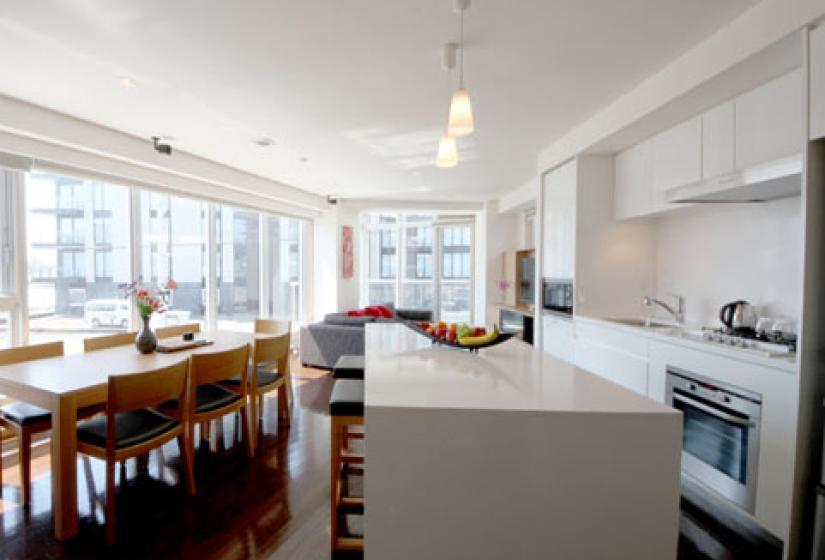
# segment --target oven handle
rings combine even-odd
[[[674,400],[678,400],[703,411],[723,419],[729,422],[745,427],[755,427],[755,422],[743,419],[724,412],[718,409],[676,393],[671,396]]]

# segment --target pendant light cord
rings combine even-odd
[[[459,65],[459,89],[464,89],[463,76],[464,45],[463,38],[463,33],[464,27],[463,23],[464,19],[464,8],[460,12],[460,29],[459,54],[460,58]]]

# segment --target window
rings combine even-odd
[[[254,320],[260,313],[260,214],[221,205],[216,212],[217,252],[217,295],[218,307],[217,312],[218,328],[251,332]]]
[[[179,287],[171,294],[166,314],[152,316],[152,326],[161,326],[186,323],[196,321],[205,326],[206,301],[206,280],[208,273],[207,249],[208,245],[207,214],[207,204],[199,201],[146,191],[141,191],[141,276],[143,281],[163,284],[172,278]]]
[[[297,322],[300,317],[301,302],[302,258],[301,250],[302,242],[302,228],[303,224],[300,220],[282,217],[266,217],[269,240],[268,269],[270,276],[268,281],[269,291],[268,302],[269,306],[268,315],[273,318],[282,319],[288,319]]]
[[[392,215],[388,214],[367,214],[364,219],[366,231],[364,251],[369,255],[367,266],[362,271],[365,277],[366,304],[372,305],[391,302],[402,308],[433,310],[436,317],[450,322],[469,322],[471,318],[472,268],[472,218],[453,225],[439,225],[434,216],[425,214]],[[399,276],[395,270],[403,271]]]
[[[103,311],[94,309],[96,304],[122,301],[118,285],[131,280],[130,270],[129,188],[36,171],[29,174],[26,181],[26,193],[29,324],[30,342],[35,343],[61,339],[65,341],[68,351],[79,351],[84,337],[98,331],[128,329],[130,315],[128,310]]]
[[[13,242],[14,236],[13,215],[13,200],[9,177],[9,173],[0,169],[0,294],[11,294],[14,290],[14,261]]]

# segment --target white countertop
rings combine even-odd
[[[400,323],[374,323],[365,325],[366,368],[365,402],[366,408],[381,407],[565,412],[678,414],[675,410],[539,351],[533,347],[515,339],[473,354],[465,350],[432,345],[428,339]]]

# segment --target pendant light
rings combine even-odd
[[[436,160],[436,166],[440,168],[448,168],[455,167],[458,163],[457,145],[456,138],[446,130],[441,136],[439,142]],[[455,67],[457,43],[447,43],[442,48],[442,68],[447,72],[447,96],[450,97],[450,92],[452,88],[450,81],[451,70]]]
[[[463,39],[463,23],[464,11],[470,5],[470,0],[454,0],[454,10],[459,13],[460,17],[459,64],[459,83],[458,90],[453,94],[449,113],[448,127],[447,132],[454,137],[469,135],[474,131],[474,125],[471,102],[469,94],[464,86],[463,77],[464,44]]]

